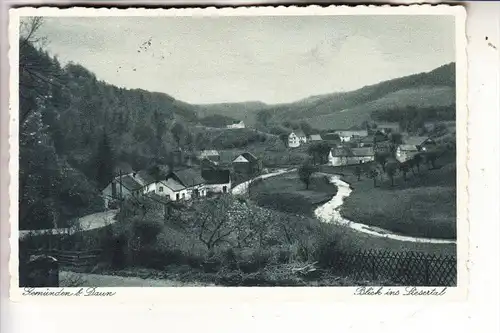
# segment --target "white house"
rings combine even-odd
[[[229,129],[236,129],[245,128],[245,125],[243,121],[235,121],[235,122],[226,126]]]
[[[101,193],[104,200],[105,207],[108,207],[110,203],[114,200],[126,198],[132,196],[137,196],[149,193],[154,192],[156,188],[156,181],[145,171],[138,172],[132,172],[116,177],[103,189]]]
[[[368,136],[368,131],[366,130],[344,130],[342,131],[335,131],[335,134],[337,134],[342,142],[348,142],[356,138],[363,138]]]
[[[165,179],[157,183],[156,190],[156,194],[160,195],[169,196],[172,201],[185,200],[189,200],[193,198],[205,197],[207,193],[206,184],[205,180],[201,176],[200,172],[189,168],[171,172]]]
[[[328,156],[329,164],[333,166],[348,165],[361,164],[373,161],[375,156],[374,151],[372,147],[354,148],[342,147],[337,148],[332,148]]]
[[[226,169],[220,169],[216,170],[202,170],[202,176],[206,182],[206,188],[208,193],[228,193],[231,188],[231,182],[230,171]]]
[[[305,143],[307,142],[307,138],[304,132],[300,131],[294,131],[288,135],[288,146],[293,148],[298,147],[299,147],[301,143]]]
[[[424,152],[435,145],[435,141],[427,137],[407,137],[403,139],[403,144],[399,145],[396,150],[396,158],[399,162],[403,162],[407,161],[411,159],[420,152]]]

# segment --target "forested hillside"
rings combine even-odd
[[[169,152],[190,140],[185,125],[197,121],[196,113],[166,94],[119,88],[97,80],[94,74],[77,64],[69,64],[62,67],[58,60],[35,48],[28,39],[20,39],[19,89],[20,106],[19,110],[20,128],[20,225],[21,229],[36,228],[48,228],[58,225],[65,225],[70,218],[101,209],[99,191],[112,178],[115,165],[119,162],[125,162],[136,168],[143,168],[155,163],[168,163]]]

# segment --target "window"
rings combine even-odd
[[[177,193],[176,196],[176,200],[179,200],[179,193]]]
[[[223,193],[226,193],[227,191],[227,186],[223,186]]]
[[[160,186],[159,188],[159,192],[163,192],[164,189],[163,186]]]

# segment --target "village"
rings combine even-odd
[[[208,149],[189,154],[179,148],[171,154],[172,163],[168,165],[155,166],[154,170],[134,170],[128,165],[122,163],[115,169],[115,179],[101,192],[107,208],[117,208],[116,203],[130,196],[143,196],[162,201],[187,201],[213,195],[230,193],[233,186],[269,171],[260,159],[251,151],[239,154],[230,161],[222,161],[219,150]],[[289,150],[307,147],[312,161],[315,165],[316,150],[310,148],[317,144],[327,145],[328,149],[326,158],[319,158],[325,165],[335,167],[364,165],[378,161],[384,164],[396,163],[402,169],[417,163],[432,163],[437,156],[435,152],[438,147],[436,140],[428,136],[413,136],[402,132],[398,123],[379,123],[373,128],[362,130],[347,130],[323,131],[323,134],[313,134],[307,135],[301,130],[292,130],[287,137],[287,146]],[[243,121],[238,121],[226,127],[229,131],[246,128]],[[428,122],[424,127],[432,131],[436,125]]]

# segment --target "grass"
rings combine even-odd
[[[335,195],[337,191],[336,187],[329,183],[326,177],[316,174],[311,177],[311,181],[308,190],[298,177],[297,173],[288,173],[279,176],[273,177],[257,183],[250,188],[250,198],[256,202],[260,206],[288,213],[303,214],[309,216],[313,216],[313,211],[316,206],[329,200]]]
[[[384,176],[378,187],[374,187],[373,180],[363,177],[360,181],[347,169],[343,170],[343,179],[349,183],[353,189],[351,194],[345,201],[341,209],[342,215],[351,220],[389,230],[399,234],[418,237],[456,239],[456,164],[447,156],[438,162],[437,170],[429,170],[424,166],[420,168],[420,172],[414,175],[409,173],[405,182],[401,174],[395,177],[394,186],[391,186],[390,181]]]

